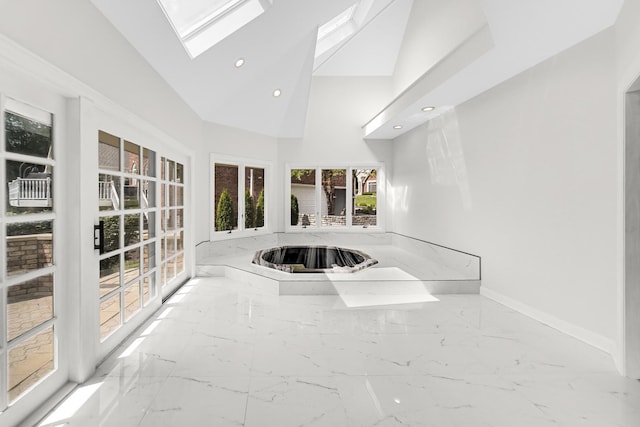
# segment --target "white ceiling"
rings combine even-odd
[[[91,0],[97,7],[202,119],[277,137],[299,137],[303,136],[312,76],[394,76],[400,52],[407,56],[406,26],[433,28],[454,28],[465,22],[464,0],[387,0],[375,0],[360,31],[316,60],[315,51],[317,28],[353,4],[355,0],[273,0],[273,6],[265,13],[195,59],[191,60],[155,0]],[[438,63],[418,72],[417,79],[366,127],[363,136],[369,138],[390,139],[426,121],[439,110],[428,114],[415,112],[423,105],[454,106],[472,97],[613,24],[624,0],[482,0],[484,26],[462,42],[450,47]],[[448,6],[461,17],[439,13],[416,15],[423,1]],[[245,58],[245,65],[238,69],[233,66],[239,57]],[[272,95],[275,88],[282,89],[282,96],[276,98]],[[391,129],[396,124],[404,125],[401,131]]]
[[[278,137],[301,137],[303,133],[314,62],[317,28],[352,5],[355,0],[273,0],[273,6],[260,16],[192,61],[155,0],[91,0],[96,6],[191,107],[205,120]],[[344,43],[344,51],[330,52],[318,66],[317,75],[391,75],[393,69],[410,9],[411,0],[375,0],[367,17],[369,21],[360,32]],[[239,57],[245,58],[245,65],[237,70],[233,65]],[[279,99],[271,96],[276,88],[283,90]]]
[[[451,54],[439,63],[428,69],[415,81],[411,87],[396,98],[364,127],[364,136],[368,139],[392,139],[427,121],[434,116],[468,100],[535,65],[615,24],[624,0],[483,0],[483,10],[486,21],[486,26],[451,50]],[[421,112],[422,106],[437,106],[438,110],[428,113]],[[393,129],[397,125],[402,125],[402,130]]]

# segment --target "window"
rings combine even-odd
[[[370,10],[374,0],[359,0],[342,12],[318,28],[315,56],[317,58],[329,51],[354,34],[361,29]]]
[[[268,188],[268,177],[269,165],[256,161],[244,159],[232,159],[212,154],[211,160],[212,168],[212,212],[211,239],[214,240],[234,232],[249,233],[267,230],[268,214],[267,203],[269,199]]]
[[[239,166],[220,163],[214,164],[215,212],[215,231],[230,231],[238,229],[240,212],[239,211],[239,196],[240,192],[239,185]]]
[[[379,216],[377,184],[378,175],[381,175],[381,165],[365,168],[350,167],[326,168],[319,167],[307,168],[288,168],[289,191],[285,198],[287,217],[287,228],[294,229],[310,229],[324,228],[336,230],[357,227],[379,227],[378,214]]]
[[[57,237],[55,233],[57,222],[53,183],[55,176],[55,168],[52,114],[11,99],[5,99],[3,115],[4,146],[0,150],[5,172],[1,184],[6,190],[4,203],[0,210],[0,227],[5,238],[2,249],[0,281],[0,315],[3,331],[0,335],[0,377],[4,379],[0,384],[0,412],[6,407],[55,371],[59,363],[56,343],[59,338],[58,314],[55,303],[61,297],[57,276]]]
[[[316,169],[292,169],[290,173],[290,186],[291,220],[290,222],[291,226],[302,226],[300,227],[314,226],[317,224],[316,217]]]
[[[373,168],[352,169],[352,192],[353,196],[352,213],[352,225],[357,226],[366,227],[378,225],[377,220],[378,207],[377,192],[377,170]]]
[[[271,0],[157,0],[160,6],[171,23],[174,30],[192,59],[196,57],[238,30],[265,12],[267,8],[271,6]]]

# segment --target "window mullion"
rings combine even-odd
[[[7,328],[3,326],[0,330],[0,378],[4,379],[0,384],[0,412],[4,411],[8,404],[8,370]],[[0,181],[3,185],[0,185],[0,218],[6,218],[6,206],[5,202],[6,198],[5,147],[5,127],[3,124],[0,128],[0,167]],[[7,308],[6,261],[0,267],[0,318],[4,324],[8,317]],[[0,115],[4,124],[5,107],[6,97],[0,93]],[[0,241],[6,242],[6,232],[5,221],[0,222]],[[0,250],[0,259],[6,260],[6,244],[3,244]]]
[[[316,176],[315,181],[316,213],[315,228],[320,228],[322,220],[322,167],[316,167],[315,172]]]
[[[245,164],[239,162],[233,164],[238,167],[238,211],[237,215],[238,219],[238,225],[237,230],[241,231],[245,230],[245,168]]]
[[[345,210],[346,218],[346,224],[347,228],[352,228],[352,212],[354,200],[353,197],[353,168],[349,166],[346,170],[345,182],[346,190]]]

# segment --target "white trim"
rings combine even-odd
[[[185,273],[173,280],[177,282],[189,277],[195,270],[195,251],[193,242],[194,215],[191,202],[194,189],[193,182],[195,151],[164,132],[150,122],[13,41],[0,33],[0,88],[8,88],[0,94],[0,108],[5,101],[5,94],[22,102],[54,113],[54,153],[56,161],[38,158],[37,163],[56,165],[55,193],[60,200],[54,202],[54,211],[42,217],[55,218],[55,226],[60,240],[56,245],[70,253],[65,257],[56,256],[56,282],[65,284],[65,296],[54,299],[59,317],[55,326],[68,336],[55,343],[59,361],[69,364],[68,369],[58,364],[57,369],[68,380],[82,382],[92,374],[97,364],[106,354],[96,351],[94,340],[99,341],[97,313],[97,287],[82,286],[97,281],[97,256],[93,250],[93,238],[94,210],[97,205],[97,195],[95,189],[96,168],[77,168],[64,166],[84,164],[83,159],[89,159],[97,164],[97,149],[93,143],[97,138],[97,129],[120,130],[117,134],[124,139],[151,142],[145,145],[157,153],[156,161],[163,155],[180,162],[185,166],[184,233]],[[0,415],[2,422],[12,426],[41,406],[46,397],[55,403],[62,395],[40,387],[24,395]],[[156,298],[135,317],[146,318],[160,305],[160,298]],[[136,327],[131,321],[115,333],[121,340]],[[70,181],[78,184],[79,190],[65,195],[62,191]],[[0,361],[6,366],[6,348],[0,350]],[[22,158],[18,153],[6,153],[9,158]],[[0,293],[0,303],[5,304],[3,287]],[[0,162],[0,172],[4,175],[4,162]],[[3,186],[0,190],[0,196],[7,193]],[[41,215],[34,215],[29,221],[39,219]],[[161,286],[156,272],[156,287]],[[50,375],[45,381],[53,385]],[[5,406],[0,397],[0,410]],[[4,203],[0,210],[5,214]]]
[[[618,294],[617,303],[618,316],[617,317],[617,344],[613,356],[615,365],[621,375],[627,375],[626,351],[626,315],[625,311],[626,291],[626,276],[625,272],[626,264],[625,260],[626,254],[626,241],[625,237],[626,219],[626,198],[625,194],[626,170],[625,166],[626,158],[626,138],[625,134],[626,122],[626,89],[618,90],[618,107],[617,128],[619,133],[616,146],[617,152],[617,161],[616,216],[616,240],[617,250],[620,256],[617,256],[616,271],[617,282],[616,290]]]
[[[510,308],[533,319],[545,324],[557,330],[599,349],[613,356],[615,347],[615,342],[611,339],[561,319],[506,296],[483,285],[480,290],[481,295]]]
[[[627,171],[626,172],[627,132],[626,127],[627,113],[626,104],[628,95],[640,79],[640,61],[636,61],[625,76],[619,81],[626,82],[619,87],[617,92],[618,100],[618,138],[617,145],[618,153],[617,158],[618,162],[617,209],[617,247],[619,252],[617,270],[618,283],[617,290],[619,295],[618,300],[618,315],[617,322],[618,326],[617,343],[614,356],[616,366],[622,375],[640,378],[640,373],[637,368],[640,355],[637,349],[627,345],[627,337],[640,335],[640,325],[637,320],[638,316],[627,312],[626,308],[628,304],[627,297],[636,293],[630,292],[631,286],[638,286],[633,277],[627,280],[626,273],[627,244],[626,225],[627,206],[626,193]]]
[[[344,162],[332,162],[322,163],[300,162],[286,163],[284,169],[284,213],[283,217],[285,233],[315,233],[319,232],[344,233],[355,233],[386,232],[385,222],[386,194],[384,190],[385,182],[385,162]],[[353,191],[351,182],[352,170],[365,168],[375,169],[377,174],[378,190],[376,194],[377,211],[376,216],[376,225],[364,227],[352,225],[352,217],[350,203]],[[292,169],[314,169],[316,173],[316,183],[315,187],[316,197],[316,225],[304,228],[291,225],[291,173]],[[321,174],[323,169],[346,169],[346,199],[347,208],[346,215],[347,225],[338,227],[321,226],[322,199]]]
[[[154,141],[153,146],[155,150],[165,153],[173,153],[190,157],[195,157],[195,151],[175,139],[153,125],[135,113],[116,103],[98,91],[26,49],[0,33],[0,64],[11,68],[19,74],[35,80],[44,85],[57,94],[70,98],[86,97],[93,106],[121,122],[128,124],[150,136]],[[29,104],[34,104],[33,100],[20,100]],[[127,135],[122,135],[122,139],[127,139]],[[181,147],[177,152],[174,147]]]
[[[35,222],[41,220],[53,222],[53,265],[17,275],[8,276],[3,266],[3,284],[0,294],[0,315],[3,320],[6,316],[7,290],[12,286],[48,275],[53,275],[53,317],[12,339],[0,352],[0,376],[6,378],[7,358],[11,350],[23,344],[28,340],[50,329],[53,330],[53,346],[54,368],[44,377],[32,385],[7,407],[8,401],[8,381],[4,381],[0,389],[0,408],[2,420],[10,425],[25,417],[65,383],[68,379],[70,366],[69,349],[72,333],[66,326],[69,319],[67,295],[68,291],[67,273],[64,264],[64,257],[60,256],[64,246],[63,219],[68,213],[70,195],[61,190],[65,181],[64,168],[66,160],[62,159],[58,161],[26,154],[7,152],[5,148],[5,124],[0,132],[0,150],[4,159],[14,161],[23,161],[36,164],[56,166],[53,172],[53,194],[58,195],[49,213],[27,214],[8,217],[5,204],[0,208],[3,224]],[[4,113],[6,107],[20,115],[52,126],[51,136],[54,154],[63,150],[67,140],[67,125],[68,117],[65,99],[57,92],[41,86],[39,81],[34,81],[9,68],[7,74],[0,74],[0,114]],[[6,183],[0,191],[0,199],[5,200],[7,196]],[[2,161],[0,167],[1,176],[5,176],[5,161]],[[2,259],[6,259],[6,249],[4,245],[0,248]],[[6,330],[0,333],[1,342],[7,341]],[[2,238],[6,238],[6,229],[3,225],[1,234]]]
[[[270,219],[271,201],[274,197],[274,192],[271,183],[271,176],[273,169],[273,163],[269,161],[260,160],[237,156],[232,156],[211,152],[209,156],[209,207],[209,241],[215,241],[263,235],[273,233]],[[238,228],[230,232],[226,231],[215,231],[215,170],[214,165],[217,163],[238,166]],[[246,167],[255,167],[264,169],[264,187],[265,195],[264,218],[264,226],[258,229],[244,229],[244,193],[245,171]]]

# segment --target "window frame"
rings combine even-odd
[[[86,152],[86,161],[95,162],[96,170],[84,171],[87,180],[95,180],[98,173],[105,170],[99,168],[98,137],[101,131],[137,145],[141,148],[141,160],[144,160],[144,147],[156,153],[152,163],[156,166],[154,175],[135,176],[151,182],[155,180],[155,207],[119,210],[123,215],[140,213],[142,218],[142,211],[156,211],[155,226],[155,238],[131,246],[140,248],[144,257],[144,248],[148,243],[155,248],[154,256],[156,260],[155,266],[141,274],[140,280],[144,282],[144,277],[155,277],[156,295],[148,301],[136,315],[131,317],[102,341],[100,337],[99,325],[100,299],[96,285],[93,294],[86,293],[86,304],[94,304],[94,319],[82,336],[93,341],[93,354],[97,361],[102,360],[126,339],[131,333],[148,319],[152,313],[160,307],[164,298],[172,293],[185,281],[194,274],[193,258],[195,254],[189,245],[193,237],[191,211],[184,213],[184,245],[185,267],[184,271],[172,279],[163,288],[161,280],[161,256],[160,247],[163,234],[160,223],[162,215],[160,192],[163,180],[161,176],[161,161],[162,157],[184,165],[183,175],[184,183],[183,201],[185,209],[190,206],[190,186],[192,181],[191,172],[194,154],[188,150],[176,149],[172,142],[145,123],[107,109],[86,105],[87,110],[92,114],[92,121],[85,120],[84,138],[94,140],[93,149]],[[100,216],[110,216],[107,211],[102,215],[98,208],[98,193],[92,185],[87,187],[83,195],[86,200],[94,200],[93,206],[88,207],[93,224],[97,226]],[[92,266],[87,269],[87,281],[99,281],[99,260],[103,257],[96,251],[91,251],[86,262]],[[115,172],[111,175],[121,175],[120,187],[124,188],[124,178],[133,175],[123,171]],[[122,288],[123,294],[129,286],[125,284]],[[124,224],[120,224],[123,232]],[[117,213],[112,210],[111,215]],[[120,246],[118,252],[124,248]],[[123,164],[124,158],[119,161]]]
[[[385,188],[385,165],[381,162],[356,162],[334,163],[296,163],[286,163],[284,170],[284,230],[288,233],[311,232],[384,232],[386,199]],[[375,169],[377,186],[376,197],[376,225],[370,226],[353,225],[353,217],[350,207],[346,211],[346,226],[322,226],[322,221],[317,219],[315,225],[303,227],[303,226],[291,226],[291,171],[298,169],[314,169],[316,174],[315,189],[316,218],[321,218],[322,206],[322,171],[328,169],[345,169],[347,174],[346,203],[348,207],[353,195],[353,187],[350,183],[350,178],[354,169]]]
[[[136,317],[141,316],[147,306],[155,304],[159,296],[161,287],[157,272],[159,268],[157,259],[154,267],[145,272],[143,266],[144,247],[148,245],[154,245],[157,253],[157,247],[160,236],[158,232],[159,225],[160,209],[158,205],[159,169],[158,155],[157,151],[145,145],[139,143],[137,139],[121,136],[119,132],[108,131],[100,127],[97,134],[97,146],[104,142],[100,140],[100,134],[105,134],[118,140],[118,169],[114,170],[101,167],[98,154],[98,182],[101,175],[118,178],[119,196],[119,207],[111,209],[103,210],[98,209],[97,214],[99,221],[104,221],[108,218],[118,218],[118,246],[98,255],[99,262],[117,256],[119,257],[119,286],[102,295],[98,295],[97,309],[99,317],[102,311],[102,305],[119,295],[119,325],[105,336],[101,336],[101,331],[99,326],[97,338],[100,346],[109,346],[113,336],[117,336],[119,331],[129,324],[136,324],[141,322]],[[139,203],[137,207],[132,208],[125,205],[125,188],[127,180],[135,180],[139,181],[137,196]],[[138,242],[126,244],[125,238],[126,228],[126,217],[133,215],[138,215]],[[127,279],[125,266],[127,253],[138,250],[139,260],[138,273],[134,279]],[[126,294],[134,286],[138,286],[139,290],[138,309],[130,316],[126,317]],[[154,183],[154,206],[142,206],[142,185],[145,181]],[[137,154],[131,151],[127,151],[127,144],[137,146],[138,163],[139,169],[136,173],[127,170],[127,152]],[[154,236],[143,240],[144,213],[152,213],[156,215],[154,227]],[[146,175],[142,169],[144,152],[145,148],[154,154],[153,162],[155,171],[154,175]],[[150,294],[148,300],[144,301],[144,281],[147,277],[154,282],[149,290]],[[98,282],[99,289],[101,277]]]
[[[272,162],[241,157],[230,156],[214,153],[210,153],[210,160],[209,165],[210,173],[209,186],[210,203],[209,218],[210,241],[225,240],[225,239],[263,235],[271,233],[270,209],[273,193],[271,175],[273,169]],[[238,167],[238,208],[237,217],[238,225],[237,229],[229,231],[228,230],[216,231],[215,218],[216,205],[215,192],[215,164],[223,164]],[[245,171],[247,167],[254,167],[264,169],[264,192],[265,196],[264,217],[264,226],[259,228],[246,229],[244,223],[245,204],[244,197],[246,176]]]
[[[156,285],[162,297],[166,297],[175,291],[176,283],[182,282],[188,270],[187,248],[185,244],[187,225],[186,214],[188,207],[185,202],[188,189],[187,184],[188,163],[178,160],[173,156],[160,156],[158,160],[157,183],[158,199],[156,203],[158,208],[158,216],[156,220],[159,229],[157,237],[156,256],[156,266],[158,273]],[[177,215],[173,219],[174,223],[173,228],[169,228],[170,211]],[[174,246],[172,254],[168,251],[168,243],[172,237]],[[178,165],[182,166],[182,181],[178,179]],[[182,191],[182,204],[178,203],[178,191],[181,187]],[[182,226],[177,222],[179,210],[182,211]],[[178,272],[178,261],[182,257],[182,270]],[[175,191],[172,205],[170,193],[171,190]],[[182,248],[178,250],[178,242],[181,238]],[[169,168],[171,164],[173,169],[173,175],[171,175]],[[169,276],[169,265],[174,271]],[[165,192],[163,197],[161,191]]]
[[[0,173],[4,184],[0,190],[1,205],[0,210],[0,236],[3,241],[0,252],[3,265],[0,269],[0,319],[4,320],[0,333],[0,375],[4,382],[0,386],[0,415],[17,411],[33,401],[39,401],[65,382],[69,371],[69,359],[68,344],[70,340],[70,333],[65,328],[68,317],[66,311],[68,290],[62,285],[66,279],[66,272],[62,266],[62,225],[64,216],[67,212],[65,204],[68,196],[62,192],[65,160],[59,159],[66,136],[64,125],[67,113],[61,99],[56,96],[33,97],[33,93],[8,93],[0,90],[0,115],[2,122],[0,133]],[[7,161],[29,162],[53,168],[51,185],[52,203],[50,211],[17,215],[9,215],[7,205],[9,194],[7,187],[6,166]],[[52,265],[9,275],[7,263],[7,226],[42,221],[52,221]],[[9,317],[9,303],[8,292],[11,287],[47,276],[52,276],[52,312],[50,318],[10,339],[7,329]],[[9,394],[9,355],[11,351],[32,338],[48,331],[52,330],[52,369],[11,400]],[[38,122],[46,115],[51,115],[51,149],[54,154],[52,158],[12,152],[6,149],[6,115],[7,111]]]

